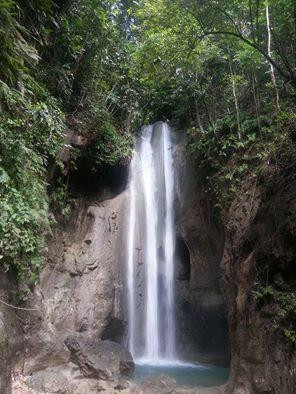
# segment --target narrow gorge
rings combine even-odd
[[[196,179],[183,177],[185,171],[193,171],[192,164],[185,159],[186,133],[172,131],[166,123],[160,122],[141,130],[128,171],[124,171],[124,190],[112,195],[113,183],[105,182],[104,189],[90,197],[79,197],[68,225],[59,224],[48,242],[47,262],[40,274],[40,281],[26,305],[27,310],[17,312],[21,348],[16,358],[13,392],[22,388],[21,376],[33,393],[57,390],[62,381],[65,392],[97,392],[99,386],[110,392],[117,386],[121,375],[134,375],[134,380],[123,384],[127,393],[141,390],[141,381],[148,381],[146,390],[155,383],[149,381],[153,376],[168,375],[180,385],[185,384],[183,390],[191,392],[190,386],[206,386],[226,382],[228,361],[226,311],[219,287],[219,259],[222,253],[223,238],[218,223],[212,222],[212,213],[209,207],[204,205],[204,192]],[[124,349],[125,343],[132,354]],[[74,176],[72,185],[77,186]]]
[[[216,0],[0,0],[0,394],[296,394],[296,183],[296,113],[295,109],[296,69],[296,6],[293,0],[240,1]]]
[[[246,216],[241,216],[240,207],[251,202],[242,200],[234,212],[233,223],[226,233],[210,199],[201,177],[185,154],[187,136],[185,132],[171,130],[167,123],[159,122],[154,125],[142,128],[136,142],[132,160],[119,179],[121,184],[114,188],[114,180],[108,175],[102,189],[77,198],[70,221],[58,224],[48,241],[47,262],[41,271],[39,283],[23,309],[15,310],[1,303],[1,351],[2,363],[1,388],[4,393],[85,393],[105,391],[109,392],[160,393],[170,389],[181,393],[257,393],[274,392],[293,393],[294,387],[293,372],[287,368],[293,361],[285,358],[290,357],[279,344],[274,344],[274,353],[270,353],[270,373],[265,371],[266,339],[247,329],[248,324],[264,326],[274,313],[272,309],[259,310],[246,299],[252,275],[251,264],[256,255],[260,256],[268,246],[263,243],[255,244],[254,249],[239,252],[236,258],[245,261],[235,267],[232,262],[240,242],[258,242],[252,233],[259,227],[261,235],[267,231],[263,219],[257,224],[257,215],[265,216],[269,205],[263,199],[264,189],[252,196],[252,210],[246,209]],[[17,288],[7,274],[2,272],[2,297],[9,305],[16,303],[15,293]],[[279,237],[273,253],[293,256],[293,249],[281,252],[281,241]],[[227,382],[230,355],[231,365],[229,383],[218,388],[198,389],[198,386],[216,386]],[[289,173],[285,182],[282,187],[289,187]],[[77,188],[76,174],[73,178],[73,187]],[[279,208],[278,212],[285,217],[286,213]],[[276,204],[279,189],[273,198]]]

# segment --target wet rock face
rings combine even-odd
[[[220,223],[216,220],[210,199],[193,165],[186,156],[186,134],[176,132],[175,137],[174,159],[175,163],[177,196],[175,204],[176,212],[177,237],[176,254],[176,300],[177,342],[179,346],[178,352],[186,358],[198,358],[203,357],[213,359],[227,358],[228,350],[227,340],[228,336],[226,309],[219,285],[220,271],[220,261],[222,257],[224,240],[223,231]]]
[[[132,374],[134,367],[132,356],[125,348],[117,343],[109,341],[94,340],[94,339],[75,334],[75,335],[70,336],[66,339],[65,343],[71,354],[70,359],[74,364],[78,365],[83,376],[90,378],[102,380],[114,380],[114,377],[124,376],[128,376]]]
[[[123,225],[126,200],[126,194],[122,193],[115,198],[99,203],[88,202],[84,199],[78,200],[70,221],[65,228],[60,224],[56,229],[49,243],[47,261],[44,265],[40,275],[40,281],[28,306],[39,308],[39,313],[31,313],[28,323],[26,339],[28,351],[24,363],[24,372],[28,374],[51,367],[55,367],[69,362],[71,354],[64,341],[70,334],[81,333],[93,338],[99,338],[103,335],[108,335],[108,328],[116,321],[119,328],[113,335],[118,342],[122,342],[125,324],[122,304],[123,296],[123,276],[122,268],[124,264],[123,244],[124,240]],[[109,333],[112,337],[112,328]]]
[[[13,392],[24,394],[28,392],[37,393],[47,393],[88,394],[103,391],[116,393],[116,386],[129,387],[126,377],[132,372],[134,366],[130,353],[122,346],[125,324],[123,308],[124,252],[124,228],[126,201],[126,192],[103,202],[89,201],[83,198],[77,200],[70,219],[66,225],[59,223],[48,243],[47,260],[40,273],[40,280],[26,306],[37,310],[20,312],[23,325],[26,352],[22,352],[21,362],[15,366],[16,376],[21,376],[13,382]],[[126,387],[122,392],[131,392]],[[101,339],[111,339],[117,343]],[[10,394],[9,390],[4,394]]]
[[[261,287],[270,286],[279,290],[278,283],[286,282],[285,288],[296,289],[295,272],[296,240],[295,236],[296,208],[295,200],[296,190],[293,174],[283,170],[280,175],[268,178],[268,183],[264,178],[259,189],[254,182],[245,187],[252,191],[251,195],[243,192],[240,201],[236,201],[236,205],[230,213],[230,217],[222,262],[222,282],[230,320],[231,370],[228,392],[231,393],[240,388],[250,393],[270,393],[291,394],[296,392],[296,359],[295,346],[285,339],[282,332],[284,321],[280,319],[281,312],[278,304],[273,297],[263,299],[259,302],[254,295],[254,291],[258,291],[257,283],[261,283]]]

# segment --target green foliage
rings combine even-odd
[[[253,296],[257,303],[262,307],[265,305],[273,305],[273,308],[276,312],[273,318],[273,329],[279,331],[284,338],[289,342],[296,344],[296,295],[293,288],[289,286],[281,279],[279,282],[273,285],[263,286],[258,282],[253,292]]]
[[[47,181],[49,168],[57,163],[57,168],[64,166],[57,158],[64,143],[66,128],[66,114],[75,117],[76,133],[85,135],[94,144],[83,153],[91,156],[95,165],[116,164],[130,156],[132,143],[130,131],[139,124],[141,115],[138,109],[137,100],[138,93],[134,86],[135,81],[129,77],[127,62],[129,55],[126,42],[122,39],[120,23],[124,9],[108,2],[96,0],[55,3],[51,1],[40,0],[29,3],[10,0],[0,0],[0,47],[1,51],[0,70],[0,262],[6,270],[13,269],[20,280],[32,285],[38,277],[38,270],[41,264],[45,235],[50,229],[49,217],[53,217],[49,210],[59,208],[63,216],[69,216],[72,202],[67,189],[67,178],[60,172],[51,188],[49,199]],[[70,148],[71,155],[70,164],[74,168],[81,152]]]
[[[12,267],[17,271],[19,279],[33,278],[40,267],[43,244],[43,234],[49,230],[48,215],[48,200],[45,177],[48,161],[54,157],[60,148],[65,126],[62,115],[55,100],[46,94],[42,86],[30,83],[23,85],[25,91],[21,94],[4,83],[1,84],[1,95],[7,109],[0,114],[0,218],[0,238],[1,262],[5,269]]]
[[[58,211],[66,220],[69,219],[71,212],[72,204],[74,201],[74,199],[68,196],[67,183],[64,183],[62,179],[58,179],[50,195],[50,207],[52,211]],[[51,218],[54,225],[56,222],[53,215],[51,215]]]
[[[119,134],[113,125],[110,122],[106,121],[100,127],[99,137],[96,143],[92,144],[91,149],[95,150],[94,151],[95,162],[99,165],[102,164],[108,164],[112,165],[120,163],[122,160],[130,157],[132,152],[133,143],[133,139],[131,135],[123,135]]]
[[[295,344],[296,342],[296,330],[284,329],[284,334],[287,340],[292,343]]]
[[[46,189],[44,181],[44,169],[42,157],[35,152],[29,145],[20,131],[20,124],[13,124],[10,119],[5,119],[1,118],[0,139],[1,165],[0,204],[1,208],[0,221],[0,236],[1,262],[7,270],[11,265],[17,268],[20,278],[32,273],[38,269],[40,265],[40,258],[43,244],[43,240],[40,231],[44,230],[48,227],[47,210],[47,198]]]
[[[0,0],[0,49],[1,53],[0,64],[0,79],[5,82],[13,84],[17,82],[21,82],[23,78],[28,72],[29,65],[35,64],[38,60],[38,55],[35,49],[26,41],[25,37],[27,34],[25,27],[20,22],[18,16],[21,12],[21,9],[17,2],[12,0]]]

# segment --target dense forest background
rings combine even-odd
[[[269,180],[264,170],[269,162],[278,173],[295,164],[296,119],[295,108],[296,68],[296,3],[291,0],[213,0],[141,0],[137,1],[69,0],[0,0],[0,260],[5,269],[11,269],[29,288],[37,280],[46,236],[55,222],[57,213],[67,216],[70,212],[72,196],[68,186],[68,174],[82,157],[87,157],[93,169],[129,162],[132,150],[133,137],[141,125],[158,120],[170,120],[176,128],[188,129],[189,138],[188,151],[201,171],[225,223],[233,199],[241,193],[254,193],[254,186]],[[291,313],[296,303],[295,294],[285,285],[278,284],[276,289],[262,285],[256,296],[277,296]],[[80,147],[69,144],[69,131],[85,138],[87,143]],[[289,340],[296,341],[296,333],[289,325],[284,331]],[[71,153],[66,167],[61,153],[66,147]]]

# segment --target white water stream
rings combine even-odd
[[[143,128],[135,150],[130,169],[130,200],[127,251],[127,269],[129,349],[136,361],[153,364],[173,363],[177,361],[175,347],[175,319],[174,296],[174,260],[175,238],[173,201],[174,203],[174,176],[172,150],[171,133],[169,126],[164,122],[155,126],[148,126]]]

